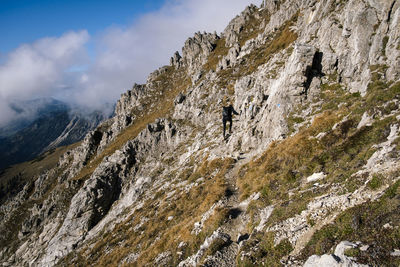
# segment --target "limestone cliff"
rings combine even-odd
[[[152,266],[359,266],[368,265],[397,266],[400,262],[400,197],[399,193],[400,123],[400,2],[380,0],[297,0],[291,1],[265,0],[261,7],[250,6],[232,20],[222,34],[197,33],[185,42],[181,55],[177,52],[172,56],[170,66],[164,66],[149,75],[146,84],[134,86],[122,95],[116,106],[115,116],[88,134],[82,143],[64,154],[54,168],[32,178],[19,193],[2,204],[0,211],[1,246],[0,259],[3,265]],[[230,102],[239,113],[233,120],[233,132],[224,138],[222,134],[221,109]]]

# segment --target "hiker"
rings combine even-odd
[[[234,109],[232,105],[227,106],[229,107],[223,107],[222,113],[223,129],[223,136],[225,140],[226,138],[225,134],[226,130],[226,124],[228,120],[230,124],[229,127],[229,131],[231,134],[232,130],[232,113],[236,115],[239,115]]]

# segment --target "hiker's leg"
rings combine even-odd
[[[226,125],[226,120],[227,119],[223,118],[223,136],[225,139]]]
[[[228,121],[230,122],[229,127],[229,132],[232,133],[232,118]]]

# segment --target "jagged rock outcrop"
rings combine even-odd
[[[111,157],[106,159],[95,171],[91,177],[87,180],[83,186],[72,199],[68,213],[63,224],[58,232],[49,243],[47,247],[46,255],[42,261],[43,265],[51,265],[55,264],[57,259],[63,257],[76,247],[76,243],[84,239],[86,233],[98,223],[105,215],[114,201],[118,199],[121,188],[121,175],[126,175],[134,161],[134,151],[130,146],[126,146],[123,151],[115,154]]]
[[[68,178],[72,178],[84,167],[97,151],[99,147],[100,143],[102,139],[103,133],[101,130],[97,129],[88,133],[85,137],[81,145],[71,151],[69,151],[62,155],[59,162],[59,166],[65,166],[70,164],[71,167],[64,171],[66,172]],[[59,177],[64,177],[64,175]]]
[[[219,62],[216,68],[216,70],[222,70],[226,69],[231,66],[235,65],[239,60],[238,58],[240,51],[240,47],[238,43],[235,43],[229,50],[227,55],[222,58]]]
[[[397,1],[384,1],[368,4],[362,1],[350,1],[340,5],[334,6],[333,2],[328,2],[327,6],[317,2],[312,9],[305,15],[306,21],[304,26],[308,26],[306,31],[308,40],[319,48],[323,54],[322,66],[328,74],[336,70],[341,80],[354,91],[358,91],[365,95],[370,77],[370,66],[386,62],[385,55],[391,55],[390,58],[397,58],[399,55],[399,50],[395,49],[395,45],[387,40],[388,36],[397,36],[398,20],[389,16],[393,11],[398,12],[398,5]],[[340,12],[333,12],[330,19],[320,20],[321,16],[329,6],[336,11],[343,10]],[[393,79],[392,73],[398,73],[398,63],[390,64],[388,73],[391,77],[388,79]],[[317,38],[309,40],[313,33]]]
[[[117,103],[116,107],[115,112],[117,116],[123,116],[123,115],[127,116],[127,112],[140,105],[141,104],[140,100],[146,95],[145,85],[141,85],[135,84],[134,85],[131,90],[129,90],[125,93],[121,95],[121,97]],[[125,119],[126,123],[125,127],[130,124],[129,119]]]
[[[182,58],[178,51],[176,51],[173,56],[174,57],[171,57],[170,61],[170,65],[175,66],[177,68],[181,67],[182,65],[182,60],[181,60]]]
[[[97,153],[101,153],[107,145],[115,139],[121,132],[123,130],[129,126],[137,119],[141,116],[144,109],[144,106],[149,105],[151,110],[157,106],[154,102],[154,95],[159,95],[163,94],[157,90],[162,85],[162,81],[158,77],[166,75],[168,69],[166,66],[160,68],[149,75],[146,84],[141,85],[137,84],[133,85],[132,89],[121,95],[121,97],[117,102],[115,110],[115,116],[103,124],[102,129],[103,135]]]
[[[196,32],[194,37],[190,38],[186,41],[184,46],[182,49],[182,60],[187,69],[187,72],[191,75],[195,75],[198,71],[201,66],[206,63],[207,59],[210,54],[215,48],[217,40],[220,38],[216,33],[211,34],[209,33],[204,33]]]
[[[257,6],[253,5],[251,5],[246,8],[242,13],[234,18],[228,25],[225,29],[222,35],[225,38],[226,46],[230,47],[238,43],[239,41],[239,37],[247,21],[248,22],[254,15],[255,11],[258,10]]]

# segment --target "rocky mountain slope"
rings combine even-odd
[[[89,133],[81,144],[63,154],[56,166],[31,179],[18,194],[6,201],[0,208],[1,247],[0,258],[3,265],[62,266],[291,266],[398,266],[400,262],[400,191],[399,187],[400,127],[400,1],[370,0],[300,0],[288,1],[266,0],[261,7],[251,6],[233,19],[222,34],[197,33],[186,41],[181,54],[175,52],[170,64],[150,74],[145,85],[137,85],[122,95],[116,106],[115,116]],[[233,133],[225,140],[222,136],[221,108],[230,102],[240,114],[233,121]]]
[[[53,99],[39,99],[25,102],[14,108],[22,114],[20,119],[0,128],[0,170],[14,164],[33,159],[42,153],[54,148],[72,144],[82,140],[89,131],[97,127],[101,121],[106,120],[108,116],[99,111],[86,115],[79,111],[75,111],[68,105],[60,101]]]

